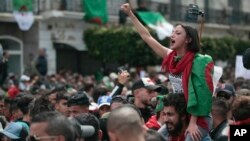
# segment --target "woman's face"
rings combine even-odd
[[[179,50],[183,48],[187,48],[186,47],[188,43],[188,41],[186,37],[186,32],[184,28],[180,25],[177,25],[173,31],[171,36],[170,39],[170,48],[173,50]]]

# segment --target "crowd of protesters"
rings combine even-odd
[[[83,76],[79,74],[68,71],[62,71],[57,74],[44,76],[36,75],[31,76],[23,75],[19,78],[15,75],[10,75],[1,88],[0,103],[1,124],[2,128],[1,133],[2,140],[7,138],[13,140],[44,140],[59,139],[71,141],[76,140],[104,141],[115,140],[185,140],[185,132],[190,121],[190,117],[186,109],[187,106],[185,101],[184,94],[173,94],[173,90],[167,77],[161,72],[155,72],[145,73],[141,78],[139,72],[127,70],[117,73],[113,72],[106,76],[100,81],[96,80],[95,76]],[[250,94],[249,81],[242,78],[237,78],[234,83],[228,83],[227,80],[220,81],[213,96],[211,114],[212,120],[210,133],[205,136],[216,140],[220,138],[228,139],[229,124],[249,124],[250,99]]]
[[[229,140],[229,125],[250,125],[250,81],[243,78],[238,78],[233,81],[224,75],[220,80],[214,91],[212,79],[213,65],[211,57],[199,54],[199,44],[198,33],[192,27],[181,25],[177,25],[171,37],[170,49],[164,47],[154,40],[147,30],[133,14],[128,4],[123,4],[122,9],[131,19],[136,28],[143,39],[156,53],[163,58],[162,68],[163,72],[151,71],[142,70],[138,71],[130,68],[124,69],[118,72],[111,72],[100,79],[93,75],[84,76],[67,70],[62,70],[56,74],[51,75],[47,75],[46,59],[44,56],[44,50],[40,51],[39,63],[34,66],[37,70],[35,74],[24,74],[20,76],[13,74],[8,75],[1,84],[0,91],[0,140],[7,141],[50,141],[54,140],[59,141],[170,141],[191,141],[206,140],[225,141]]]

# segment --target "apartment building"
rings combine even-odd
[[[45,48],[48,61],[49,74],[53,74],[62,68],[69,68],[73,71],[85,74],[92,73],[99,67],[102,65],[98,60],[91,59],[88,55],[87,48],[83,40],[83,31],[94,25],[87,23],[83,20],[84,12],[82,4],[82,0],[33,0],[33,11],[35,20],[31,28],[27,31],[20,30],[13,16],[13,0],[0,0],[0,42],[5,50],[8,50],[10,54],[9,65],[9,72],[20,74],[24,72],[26,66],[38,53],[38,48]],[[135,9],[139,3],[146,1],[147,6],[150,10],[159,12],[166,17],[167,20],[174,24],[180,22],[185,22],[194,26],[199,26],[195,23],[189,22],[187,16],[187,9],[189,8],[189,4],[197,4],[200,10],[205,13],[205,26],[203,36],[217,37],[230,36],[236,36],[245,39],[250,39],[250,26],[248,25],[250,22],[250,0],[164,0],[129,0]],[[107,0],[108,11],[109,15],[109,24],[118,24],[118,16],[120,5],[127,2],[127,0]],[[127,24],[130,24],[129,19]]]

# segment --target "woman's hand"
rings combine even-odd
[[[190,122],[187,129],[186,130],[185,134],[187,137],[187,134],[189,134],[193,141],[200,141],[202,137],[202,135],[199,129],[197,123],[196,125],[197,119],[197,117],[195,116],[191,116]]]
[[[131,13],[131,8],[129,4],[130,3],[126,3],[121,6],[121,10],[128,15],[129,15],[130,11]]]

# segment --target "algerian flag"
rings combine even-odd
[[[159,39],[162,40],[167,37],[169,37],[172,33],[173,27],[174,26],[165,20],[165,19],[160,13],[156,12],[138,12],[137,11],[138,15],[143,22],[149,27],[155,30]]]
[[[16,22],[17,20],[18,25],[21,30],[25,31],[29,30],[32,25],[34,21],[33,10],[33,0],[13,0],[13,5],[14,9],[13,14],[15,18]]]
[[[107,23],[108,19],[107,4],[106,0],[82,0],[83,6],[84,6],[84,10],[85,14],[84,19],[87,21],[93,22],[102,25],[100,24],[104,24]]]

